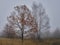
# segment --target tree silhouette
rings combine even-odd
[[[26,27],[28,27],[27,33],[28,32],[30,34],[30,32],[34,32],[32,34],[37,32],[38,30],[37,29],[37,25],[36,21],[31,13],[31,12],[27,7],[26,5],[20,5],[22,6],[18,6],[14,7],[15,11],[13,11],[9,17],[7,17],[9,24],[13,25],[15,28],[17,30],[21,31],[20,34],[21,34],[22,42],[23,43],[24,34],[27,34],[23,32],[27,31],[26,30]],[[17,32],[17,33],[18,33],[19,32]],[[31,36],[32,35],[30,35],[30,36]]]
[[[38,35],[37,36],[39,40],[42,34],[41,30],[42,31],[46,31],[47,30],[48,31],[50,27],[49,23],[49,19],[47,14],[46,13],[46,12],[41,3],[37,4],[34,2],[33,3],[32,8],[33,12],[32,13],[35,18],[36,22],[38,26],[38,32],[37,33]]]
[[[12,25],[10,25],[6,24],[3,31],[3,35],[8,38],[15,38],[16,36],[16,34],[14,28],[13,29]]]

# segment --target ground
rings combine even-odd
[[[60,45],[60,39],[44,39],[40,41],[36,40],[28,39],[24,39],[23,44],[24,45]],[[0,45],[22,45],[22,40],[20,39],[12,39],[4,38],[0,38]]]

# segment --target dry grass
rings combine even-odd
[[[60,39],[45,39],[42,41],[35,40],[29,39],[24,39],[23,45],[60,45]],[[22,45],[22,43],[21,39],[10,39],[4,38],[0,38],[0,45]]]

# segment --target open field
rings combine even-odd
[[[29,39],[27,40],[28,39],[24,39],[23,45],[60,45],[60,39],[45,39],[41,41]],[[22,45],[22,43],[21,39],[10,39],[4,38],[0,38],[0,45]]]

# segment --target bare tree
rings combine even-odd
[[[33,12],[32,12],[34,17],[35,17],[37,25],[38,25],[38,33],[37,37],[40,38],[42,34],[43,31],[49,30],[50,26],[49,23],[49,19],[47,14],[46,16],[46,12],[41,3],[37,4],[36,3],[35,1],[32,6],[32,8]]]
[[[23,39],[26,33],[27,34],[26,32],[25,34],[26,30],[29,34],[32,34],[37,32],[38,31],[37,28],[37,24],[35,19],[31,13],[31,12],[26,5],[20,5],[22,6],[18,6],[14,7],[15,11],[14,11],[10,14],[12,15],[7,18],[9,23],[9,24],[13,25],[14,28],[15,26],[15,30],[19,30],[20,31],[19,35],[20,34],[22,39],[22,43],[23,43]],[[26,29],[27,27],[28,29],[29,30]],[[32,32],[34,33],[29,33]],[[18,33],[18,32],[17,31],[17,33]],[[30,36],[31,36],[32,35],[30,35]]]
[[[52,37],[55,38],[60,38],[60,29],[59,28],[55,28],[57,29],[53,32]]]
[[[12,25],[5,24],[7,25],[5,26],[3,32],[3,36],[9,38],[15,38],[16,36],[16,34],[14,28],[13,29]]]

